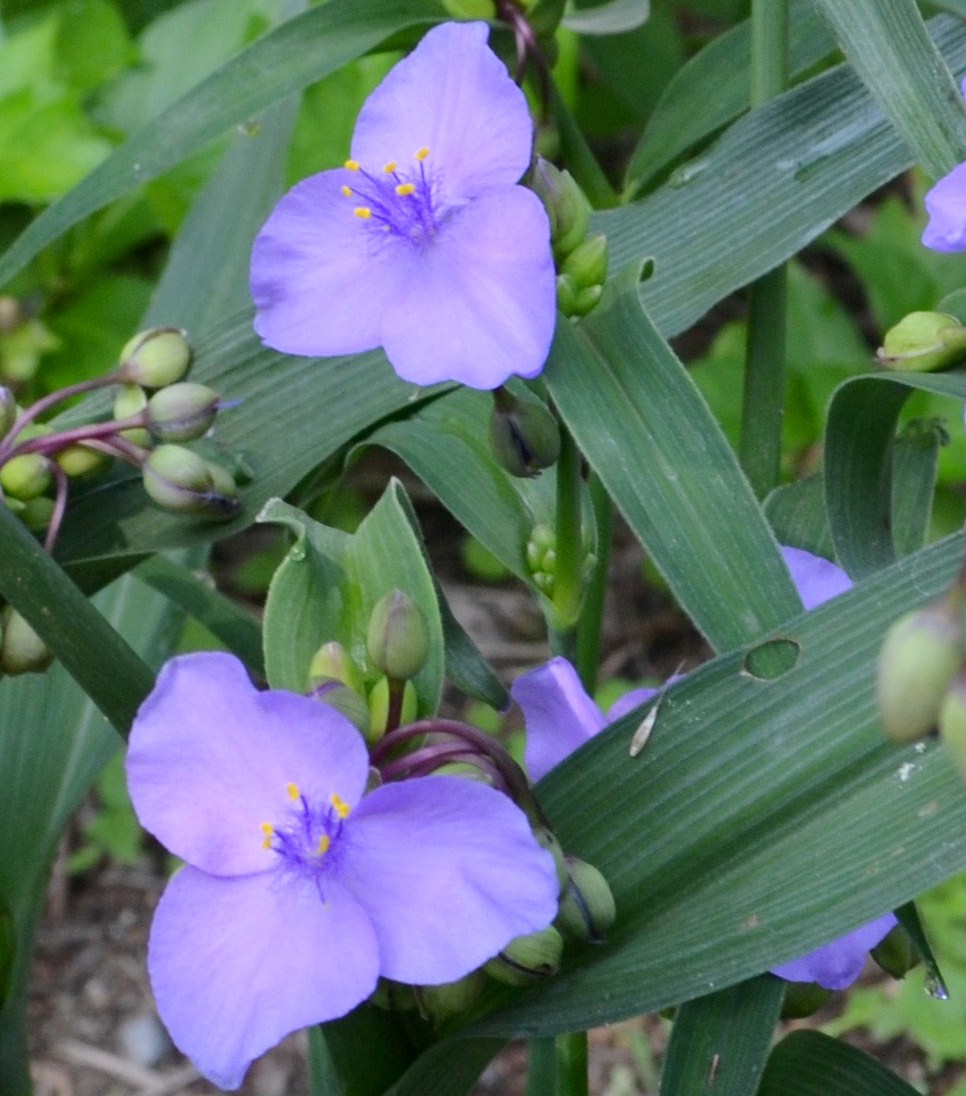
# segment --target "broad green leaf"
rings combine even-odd
[[[803,548],[817,555],[830,559],[834,558],[834,552],[825,505],[824,484],[821,474],[816,473],[808,477],[777,488],[770,493],[763,505],[765,514],[780,544]]]
[[[856,1047],[832,1038],[818,1031],[798,1030],[785,1037],[772,1052],[757,1096],[916,1096],[918,1091],[868,1054]]]
[[[232,126],[242,123],[266,108],[377,46],[397,32],[437,22],[441,12],[437,0],[370,0],[363,9],[355,0],[330,0],[272,30],[163,111],[71,191],[37,218],[0,259],[0,285],[7,281],[49,243],[86,216],[190,156]]]
[[[928,537],[940,448],[946,433],[933,421],[914,420],[895,438],[892,455],[892,521],[893,539],[898,557],[910,554],[924,546]]]
[[[429,652],[425,666],[413,679],[419,703],[419,716],[435,714],[441,693],[444,657],[443,630],[435,588],[404,491],[395,480],[352,535],[311,521],[306,515],[278,499],[269,501],[258,520],[287,526],[296,536],[295,542],[273,578],[265,605],[264,634],[266,672],[272,687],[305,692],[309,662],[322,643],[338,640],[371,685],[379,674],[368,665],[366,634],[374,603],[395,590],[403,591],[422,611],[429,634]]]
[[[966,116],[958,87],[938,50],[930,39],[915,0],[815,0],[852,64],[925,169],[937,177],[951,170],[966,155]]]
[[[650,13],[650,0],[609,0],[590,8],[579,8],[570,3],[564,15],[563,26],[576,33],[584,35],[607,35],[625,33],[642,25],[648,20]]]
[[[732,451],[690,377],[642,310],[633,267],[616,282],[589,318],[576,327],[560,324],[545,376],[556,405],[579,446],[688,615],[717,649],[727,649],[750,639],[796,611],[797,598],[773,537]]]
[[[669,1043],[663,1062],[659,1096],[747,1096],[755,1091],[765,1065],[784,996],[784,983],[773,975],[767,974],[684,1004],[676,1013]]]
[[[893,561],[896,555],[893,531],[892,453],[896,421],[906,400],[916,389],[962,399],[966,386],[962,373],[922,374],[895,371],[852,378],[837,388],[829,408],[824,463],[825,489],[831,534],[838,559],[853,578],[862,577]]]

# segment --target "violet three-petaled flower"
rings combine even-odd
[[[366,794],[370,761],[361,735],[341,714],[313,700],[282,691],[255,691],[241,663],[225,653],[201,653],[174,658],[164,668],[132,727],[127,767],[131,797],[142,824],[187,864],[170,881],[157,908],[149,940],[148,970],[160,1014],[176,1044],[210,1080],[226,1089],[238,1088],[251,1061],[293,1030],[342,1016],[371,994],[379,977],[428,986],[457,980],[494,955],[515,936],[544,928],[556,914],[557,883],[553,860],[537,843],[521,809],[494,789],[450,776],[427,777],[379,787]]]
[[[526,99],[487,44],[488,26],[476,22],[442,24],[429,32],[412,54],[396,65],[368,98],[358,117],[346,164],[303,180],[280,201],[255,241],[251,263],[251,289],[256,307],[255,329],[267,345],[287,353],[312,356],[348,354],[382,347],[399,377],[421,385],[453,380],[478,389],[495,389],[512,375],[533,378],[543,369],[555,326],[555,276],[546,211],[533,192],[517,184],[531,161],[533,129]]]
[[[525,759],[530,778],[538,780],[573,751],[616,720],[655,695],[655,689],[639,689],[625,695],[605,715],[585,691],[573,666],[564,658],[555,658],[518,678],[510,690],[524,714],[527,735]],[[895,915],[889,913],[795,960],[775,968],[771,972],[790,981],[815,982],[830,989],[842,989],[854,982],[861,972],[869,949],[879,943],[896,923]],[[806,611],[849,589],[852,584],[845,572],[827,560],[798,548],[782,547],[782,552]]]

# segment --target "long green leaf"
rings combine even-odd
[[[777,1045],[771,1056],[757,1096],[916,1096],[918,1091],[862,1050],[816,1031],[800,1030],[790,1034]]]

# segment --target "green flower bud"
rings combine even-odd
[[[566,856],[569,877],[560,899],[558,915],[554,923],[563,933],[572,938],[592,943],[602,943],[616,916],[616,908],[612,892],[602,873],[592,865],[572,856]]]
[[[160,440],[170,442],[181,442],[195,439],[204,435],[213,423],[219,406],[219,395],[209,387],[191,382],[184,382],[171,385],[155,393],[147,402],[147,426],[151,433]]]
[[[10,606],[6,606],[3,612],[3,627],[0,642],[0,670],[12,676],[33,672],[44,672],[53,661],[53,654],[43,641],[23,617]]]
[[[879,944],[872,948],[870,954],[881,969],[896,979],[903,979],[907,973],[921,962],[921,956],[909,933],[901,924],[897,924],[893,928]]]
[[[536,399],[519,399],[502,386],[493,392],[494,404],[489,423],[489,438],[491,450],[499,464],[514,477],[529,478],[557,462],[560,450],[560,430],[556,418],[542,402]]]
[[[805,1018],[813,1014],[826,1004],[832,996],[833,991],[816,983],[796,982],[788,982],[786,986],[783,1004],[781,1011],[781,1017],[788,1020]]]
[[[414,986],[415,995],[421,1014],[426,1018],[438,1024],[452,1017],[466,1013],[479,999],[487,983],[486,977],[480,969],[470,973],[457,981],[433,986]]]
[[[569,882],[570,877],[567,864],[567,859],[555,834],[545,826],[535,826],[532,833],[540,846],[550,853],[553,857],[560,891],[562,892]]]
[[[358,693],[341,682],[332,679],[315,684],[310,695],[318,701],[336,710],[354,724],[364,736],[368,737],[370,730],[370,713],[365,699]]]
[[[366,639],[367,654],[373,667],[394,680],[407,680],[418,674],[425,664],[429,653],[429,632],[424,614],[417,604],[403,592],[395,590],[380,599],[374,607],[370,616]]]
[[[559,970],[563,947],[563,938],[552,925],[543,930],[515,938],[497,956],[486,962],[482,969],[496,980],[515,986],[530,985],[547,979]]]
[[[560,273],[569,277],[577,290],[602,286],[606,278],[608,262],[608,248],[607,239],[604,233],[585,239],[569,254],[562,264]]]
[[[220,508],[226,517],[233,517],[240,509],[241,504],[237,497],[237,486],[231,472],[222,465],[212,461],[205,461],[214,486],[214,492],[220,501],[216,504],[216,508]]]
[[[329,641],[321,646],[312,659],[309,666],[308,677],[309,688],[313,688],[324,681],[329,680],[338,681],[361,694],[364,689],[363,677],[358,667],[348,654],[342,644],[337,641]]]
[[[24,384],[35,376],[43,354],[60,346],[60,340],[49,331],[38,319],[23,319],[15,327],[0,336],[0,378],[13,384]]]
[[[119,371],[123,380],[153,388],[161,388],[179,381],[187,372],[191,359],[191,349],[184,330],[171,327],[155,327],[139,333],[127,342],[120,353]]]
[[[12,391],[7,387],[0,385],[0,438],[5,436],[13,426],[17,418],[18,412],[17,405]]]
[[[897,742],[907,743],[924,736],[936,725],[944,696],[963,659],[962,591],[955,591],[899,618],[887,632],[879,657],[877,687],[877,695],[881,721],[888,737]]]
[[[878,361],[887,368],[911,371],[935,371],[954,364],[966,356],[966,329],[956,317],[945,313],[918,311],[909,314],[887,332],[877,353]]]
[[[550,223],[552,245],[555,258],[560,262],[578,247],[586,236],[591,208],[582,190],[568,171],[559,169],[545,159],[538,157],[530,179],[530,186],[542,201],[547,212]]]
[[[20,504],[21,508],[19,512],[21,519],[27,527],[33,531],[42,531],[47,529],[54,512],[55,506],[54,500],[47,496],[39,496]]]
[[[34,498],[44,493],[50,486],[52,479],[49,459],[38,453],[25,453],[11,458],[0,469],[0,486],[5,494],[24,501]]]
[[[375,989],[369,999],[371,1003],[377,1007],[387,1011],[397,1012],[412,1011],[418,1008],[418,1004],[413,986],[380,977]]]
[[[389,679],[384,676],[379,679],[370,691],[368,699],[370,718],[370,726],[367,741],[373,744],[379,740],[386,731],[389,712]],[[415,721],[418,713],[418,699],[416,691],[411,681],[406,681],[404,686],[402,707],[399,724],[404,725]]]
[[[109,464],[109,458],[105,453],[81,444],[72,444],[57,452],[54,459],[68,476],[75,477],[89,475],[102,470]]]
[[[124,384],[119,388],[115,397],[113,408],[113,415],[116,420],[125,420],[141,413],[146,410],[148,402],[147,394],[141,387],[135,384]],[[151,434],[145,427],[133,427],[120,432],[121,437],[143,448],[148,448],[151,444]]]
[[[938,724],[942,742],[954,764],[962,776],[966,780],[966,667],[960,665],[942,701],[938,717]]]
[[[219,489],[215,482],[215,471],[226,485],[230,480],[230,475],[218,466],[211,464],[199,455],[180,446],[165,443],[151,452],[142,467],[143,482],[148,495],[162,507],[184,513],[197,513],[219,519],[227,519],[236,515],[240,504],[237,499]]]

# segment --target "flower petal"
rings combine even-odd
[[[390,303],[383,316],[382,343],[393,368],[405,380],[424,385],[451,380],[479,389],[497,388],[510,376],[535,377],[542,369],[548,354],[556,320],[555,279],[546,213],[536,195],[517,186],[495,189],[458,210],[422,254],[406,285]]]
[[[962,163],[935,183],[925,196],[924,201],[929,219],[922,236],[922,243],[927,247],[940,252],[957,252],[966,250],[966,163]]]
[[[537,844],[524,813],[501,792],[461,778],[434,776],[385,785],[368,794],[346,823],[341,840],[349,847],[343,861],[346,886],[369,913],[379,940],[381,974],[399,981],[430,985],[456,980],[489,959],[516,936],[545,928],[556,915],[559,888],[552,857]]]
[[[285,353],[313,356],[326,356],[366,351],[379,347],[381,318],[384,308],[410,276],[414,251],[394,236],[381,239],[353,213],[353,202],[339,188],[353,179],[350,172],[338,169],[308,177],[283,196],[254,241],[250,270],[250,287],[256,309],[255,328],[265,344]]]
[[[487,46],[488,28],[484,22],[442,24],[429,31],[410,55],[395,66],[366,100],[357,120],[350,151],[353,158],[372,170],[394,160],[405,165],[423,148],[429,148],[428,163],[445,199],[468,198],[491,186],[516,183],[530,164],[534,128],[524,94],[512,81],[505,66]]]
[[[800,982],[814,982],[828,989],[839,990],[846,988],[856,981],[863,969],[869,950],[880,942],[897,923],[895,916],[889,913],[795,960],[772,969],[772,973],[789,981]]]
[[[607,715],[608,723],[615,722],[631,711],[654,697],[659,690],[651,687],[645,687],[631,690],[616,701],[609,709]],[[680,679],[680,675],[673,675],[670,681]]]
[[[344,1015],[374,990],[378,972],[378,948],[366,912],[336,884],[326,890],[324,904],[315,885],[270,873],[230,879],[217,878],[189,867],[183,868],[169,883],[156,911],[149,943],[149,972],[159,1012],[175,1043],[208,1079],[226,1090],[238,1088],[251,1061],[295,1030]]]
[[[334,792],[352,807],[363,794],[368,774],[368,757],[361,735],[342,715],[315,701],[282,691],[256,692],[241,662],[225,653],[207,652],[173,658],[162,669],[155,688],[138,711],[131,733],[127,762],[130,793],[141,824],[177,855],[212,874],[231,875],[271,869],[276,854],[263,847],[262,822],[275,823],[291,805],[287,785],[293,783],[315,802],[327,801]]]
[[[843,570],[827,560],[801,549],[783,546],[781,550],[787,566],[795,584],[805,609],[809,610],[850,589],[852,584],[848,576]]]
[[[518,677],[511,688],[511,695],[523,712],[526,728],[526,768],[532,781],[538,780],[607,725],[607,718],[585,691],[573,666],[563,657],[555,657],[543,665]]]

